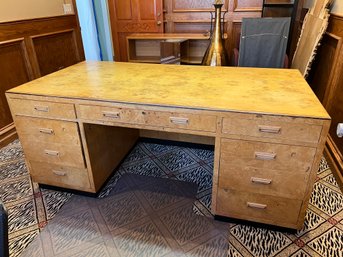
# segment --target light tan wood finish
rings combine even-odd
[[[189,130],[197,130],[215,132],[216,130],[216,116],[209,116],[186,113],[174,112],[159,112],[148,110],[139,110],[132,108],[122,108],[87,105],[79,105],[79,117],[83,119],[99,121],[111,121],[136,124],[145,124],[164,127],[179,128]]]
[[[49,96],[72,98],[77,99],[98,100],[139,104],[151,106],[166,106],[223,111],[249,112],[279,115],[330,119],[328,115],[310,88],[297,70],[287,69],[239,68],[234,67],[174,66],[169,65],[101,62],[84,62],[68,68],[7,91],[13,93]]]
[[[268,169],[286,170],[287,171],[308,172],[311,168],[313,159],[316,152],[316,148],[305,147],[289,145],[277,144],[262,142],[248,141],[240,140],[222,139],[221,160],[232,166],[244,168],[245,167],[250,167]]]
[[[132,129],[113,127],[100,125],[84,124],[85,143],[87,146],[88,151],[87,153],[92,171],[92,180],[94,184],[94,192],[97,192],[118,165],[131,149],[136,142],[139,135],[138,130]]]
[[[35,172],[31,172],[31,176],[34,181],[38,181],[39,183],[67,188],[86,191],[90,190],[90,184],[87,169],[83,168],[78,168],[59,165],[54,165],[43,162],[31,161],[29,162],[30,168]]]
[[[253,193],[249,193],[242,191],[238,191],[218,188],[217,207],[217,211],[219,215],[229,216],[234,218],[260,222],[287,227],[294,227],[294,224],[297,223],[299,211],[301,210],[302,200],[297,200]]]
[[[307,122],[300,118],[292,118],[281,120],[280,117],[259,115],[239,114],[234,114],[229,117],[223,119],[223,124],[222,133],[229,135],[238,135],[249,136],[259,138],[266,138],[286,140],[287,142],[294,141],[305,143],[303,142],[317,144],[320,138],[322,127],[320,123],[309,124],[309,120]]]
[[[33,116],[38,117],[54,118],[71,119],[75,119],[76,116],[73,104],[58,103],[54,102],[44,101],[36,101],[17,99],[11,99],[11,107],[14,112],[19,115]]]
[[[209,34],[191,33],[162,33],[164,34],[156,33],[141,33],[139,34],[132,34],[127,37],[127,52],[128,56],[127,58],[129,62],[161,63],[164,53],[163,49],[166,45],[166,43],[174,43],[174,47],[178,48],[177,51],[172,51],[171,55],[178,55],[174,57],[181,59],[181,63],[188,64],[200,64],[208,45]]]
[[[23,140],[32,140],[40,142],[55,143],[65,144],[70,145],[81,145],[80,137],[74,135],[78,135],[78,127],[77,123],[57,120],[46,119],[17,116],[16,121],[16,129],[21,136]]]
[[[332,118],[332,122],[329,133],[327,144],[325,149],[325,153],[331,169],[342,191],[343,189],[343,138],[338,138],[336,131],[338,123],[343,123],[343,117],[343,53],[343,15],[330,14],[329,23],[327,31],[322,40],[316,57],[316,61],[311,69],[309,73],[309,82],[314,91]]]
[[[82,44],[81,35],[77,14],[73,15],[65,15],[53,17],[39,18],[16,21],[4,22],[0,22],[0,68],[1,72],[0,81],[0,146],[10,142],[10,140],[16,137],[14,129],[10,132],[6,131],[9,127],[14,127],[13,121],[11,115],[5,96],[5,92],[9,89],[50,73],[84,60],[83,48]]]
[[[140,137],[147,138],[151,138],[164,140],[168,140],[181,142],[185,142],[199,144],[211,145],[215,145],[215,138],[213,137],[201,136],[197,135],[185,134],[169,132],[158,131],[152,130],[140,130],[140,134],[139,132]]]
[[[25,123],[37,128],[43,125],[56,131],[73,122],[78,123],[78,129],[67,127],[73,138],[81,137],[81,148],[78,152],[74,151],[84,163],[76,166],[81,170],[86,167],[83,177],[88,177],[90,188],[86,184],[81,190],[89,192],[96,192],[134,144],[140,135],[153,135],[156,131],[157,137],[166,137],[177,138],[176,134],[183,134],[178,139],[187,141],[199,140],[203,142],[215,143],[215,152],[213,176],[212,209],[213,214],[299,229],[303,224],[306,210],[330,123],[330,118],[298,71],[292,70],[163,65],[124,63],[102,63],[93,62],[79,64],[11,90],[7,94],[14,120],[23,131],[19,132],[20,138],[34,134],[37,130],[25,129]],[[76,117],[64,117],[62,112],[54,118],[45,117],[52,122],[45,121],[34,112],[26,113],[18,112],[18,106],[23,102],[45,102],[67,106],[76,111]],[[24,140],[24,150],[30,163],[40,161],[52,168],[56,165],[69,167],[75,165],[68,161],[58,162],[40,156],[41,150],[68,151],[68,146],[62,149],[49,147],[62,146],[55,141],[43,141],[35,147],[26,145]],[[35,169],[31,164],[30,173],[35,174]],[[75,184],[75,189],[80,189],[80,184]],[[69,158],[77,158],[71,153]],[[33,178],[39,182],[39,176]]]

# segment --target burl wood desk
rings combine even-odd
[[[213,214],[291,228],[301,228],[326,138],[331,119],[297,70],[164,65],[146,64],[93,62],[78,64],[10,90],[6,94],[25,155],[28,167],[33,180],[40,183],[96,193],[114,169],[135,143],[142,132],[150,131],[150,135],[166,132],[173,134],[188,135],[192,138],[200,137],[213,139],[215,150],[213,177],[212,210]]]

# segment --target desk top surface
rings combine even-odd
[[[82,62],[7,91],[13,93],[92,100],[98,100],[139,104],[212,110],[247,112],[330,119],[328,114],[302,76],[299,71],[288,69],[244,68],[230,67],[218,67],[148,64],[125,63],[115,62]]]

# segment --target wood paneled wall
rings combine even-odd
[[[343,123],[343,16],[331,15],[327,31],[322,41],[315,60],[312,66],[311,72],[308,80],[314,91],[332,118],[332,121],[325,151],[325,155],[342,189],[343,189],[343,138],[338,138],[336,133],[337,123]]]
[[[109,0],[109,5],[112,30],[112,35],[115,51],[115,59],[118,61],[127,61],[127,50],[125,37],[131,33],[153,33],[157,32],[172,33],[206,33],[210,31],[210,11],[214,12],[213,4],[215,0],[164,0],[161,5],[161,0],[154,0],[144,1],[144,4],[155,5],[155,8],[150,8],[151,17],[145,21],[134,16],[140,11],[135,10],[140,6],[139,3],[143,0],[131,0],[127,1],[119,0]],[[232,50],[239,42],[239,37],[242,17],[261,17],[263,0],[223,0],[224,5],[221,11],[226,11],[224,30],[227,34],[226,47],[230,56]],[[162,18],[163,23],[159,30],[154,24],[159,23]],[[130,24],[130,26],[125,26],[122,24]],[[120,18],[118,12],[122,14]]]
[[[166,33],[206,33],[210,31],[210,12],[214,10],[213,4],[215,0],[164,0],[164,24]],[[261,17],[263,0],[224,0],[223,3],[222,11],[225,12],[224,31],[227,35],[227,38],[225,43],[229,56],[231,56],[233,48],[238,47],[241,27],[241,22],[243,17]]]
[[[84,60],[84,55],[79,25],[78,20],[76,15],[66,15],[53,17],[0,23],[0,147],[7,143],[15,137],[15,131],[8,105],[5,96],[5,91],[16,86]]]

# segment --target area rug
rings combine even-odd
[[[343,196],[324,158],[321,163],[307,213],[304,229],[293,234],[279,232],[241,224],[228,223],[226,241],[228,250],[224,255],[232,256],[343,256],[343,226],[342,222],[343,210]],[[198,185],[191,206],[193,214],[212,220],[209,210],[211,198],[211,192],[213,161],[213,150],[209,148],[202,148],[179,146],[168,144],[158,144],[150,142],[140,142],[132,151],[98,197],[106,200],[116,191],[121,179],[128,174],[132,174],[192,183]],[[71,194],[49,190],[40,190],[38,186],[31,182],[26,170],[20,143],[17,141],[0,150],[0,167],[1,171],[0,190],[0,196],[9,210],[10,218],[10,256],[19,256],[22,251],[36,236],[43,227],[57,214],[56,218],[58,222],[58,210],[71,198]],[[221,256],[222,255],[213,255],[205,249],[211,249],[209,245],[194,245],[194,248],[187,248],[182,255],[174,255],[168,251],[168,256]],[[125,255],[125,251],[116,253],[119,255],[98,255],[101,256],[136,256],[134,255]],[[224,241],[220,240],[216,242],[220,247]],[[161,231],[158,225],[153,222],[154,227]],[[123,230],[118,234],[128,235]],[[167,240],[168,248],[172,244]],[[32,246],[37,245],[37,238]],[[182,243],[176,241],[182,248]],[[165,252],[165,254],[154,256],[167,256]],[[98,223],[95,227],[101,227]],[[127,240],[125,244],[131,244]],[[143,210],[147,211],[143,205]]]

